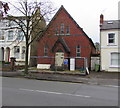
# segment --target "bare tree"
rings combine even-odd
[[[26,53],[25,60],[25,69],[24,74],[28,74],[28,57],[30,45],[39,37],[39,39],[42,38],[42,33],[46,30],[45,25],[45,19],[47,20],[49,19],[48,15],[49,16],[53,13],[55,9],[53,9],[51,3],[49,2],[28,2],[27,0],[23,1],[23,0],[15,4],[11,3],[9,3],[15,10],[17,14],[17,17],[14,16],[9,14],[8,17],[9,20],[13,21],[18,25],[18,29],[20,29],[23,33],[25,38],[26,46],[26,51],[25,55]],[[21,16],[18,17],[18,15],[19,15]]]
[[[8,14],[7,13],[9,9],[8,3],[1,1],[0,2],[0,19],[3,18],[4,14]]]

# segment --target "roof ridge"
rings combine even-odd
[[[120,21],[120,20],[104,20],[104,22],[113,21]]]

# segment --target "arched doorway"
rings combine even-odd
[[[2,61],[4,61],[4,48],[2,46],[1,50],[2,52],[1,56],[2,54]]]
[[[0,48],[0,61],[4,61],[4,48],[2,48],[4,47]]]
[[[7,46],[6,51],[5,61],[8,62],[10,61],[10,48],[8,47]]]

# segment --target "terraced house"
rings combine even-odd
[[[0,57],[1,55],[0,60],[1,61],[10,62],[10,58],[13,57],[15,57],[17,61],[20,61],[16,63],[21,64],[23,64],[25,59],[25,38],[22,31],[18,29],[18,25],[14,22],[9,20],[8,18],[5,18],[1,20],[0,23],[0,54],[1,52]],[[21,19],[23,18],[22,16]],[[24,19],[23,20],[24,22]]]
[[[17,17],[12,17],[17,21],[14,21],[11,19],[7,17],[2,19],[1,21],[0,19],[0,61],[10,62],[10,58],[12,57],[16,58],[16,65],[24,65],[25,63],[25,58],[26,42],[25,37],[23,32],[20,28],[19,26],[22,26],[23,30],[26,26],[25,27],[26,23],[25,17],[26,18],[25,16],[24,16],[15,16]],[[40,12],[40,8],[38,8],[33,16],[33,19],[32,19],[30,23],[31,23],[32,31],[30,38],[31,39],[35,37],[36,36],[35,33],[37,33],[37,30],[40,29],[44,28],[46,24],[45,20],[44,19],[43,17],[42,19],[38,21],[38,20],[34,18],[35,15],[36,18],[40,17],[41,19]],[[37,54],[36,45],[36,41],[33,41],[30,46],[29,48],[29,52],[28,56],[29,64],[32,65],[36,65],[36,64],[35,60],[31,59],[30,60],[30,56],[36,56]],[[34,22],[35,23],[36,20],[37,23],[35,27],[33,27]]]
[[[101,70],[104,71],[120,72],[120,20],[104,20],[104,16],[102,14],[100,17],[100,35],[101,51]]]

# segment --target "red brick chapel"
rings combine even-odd
[[[54,65],[55,65],[55,62],[59,62],[58,66],[59,65],[60,66],[64,65],[63,61],[58,59],[58,61],[55,60],[56,55],[60,55],[62,57],[60,58],[68,59],[68,63],[66,64],[69,65],[70,65],[70,58],[75,58],[79,57],[83,58],[83,57],[87,59],[87,65],[90,70],[91,60],[91,55],[95,53],[95,47],[92,41],[83,30],[76,22],[63,6],[60,7],[60,8],[52,19],[48,25],[46,30],[43,34],[43,35],[42,39],[39,39],[38,42],[38,52],[37,67],[40,68],[49,68]],[[76,60],[75,64],[77,68],[78,67],[81,65],[85,65],[84,64],[82,60]],[[69,70],[69,66],[68,67]]]

